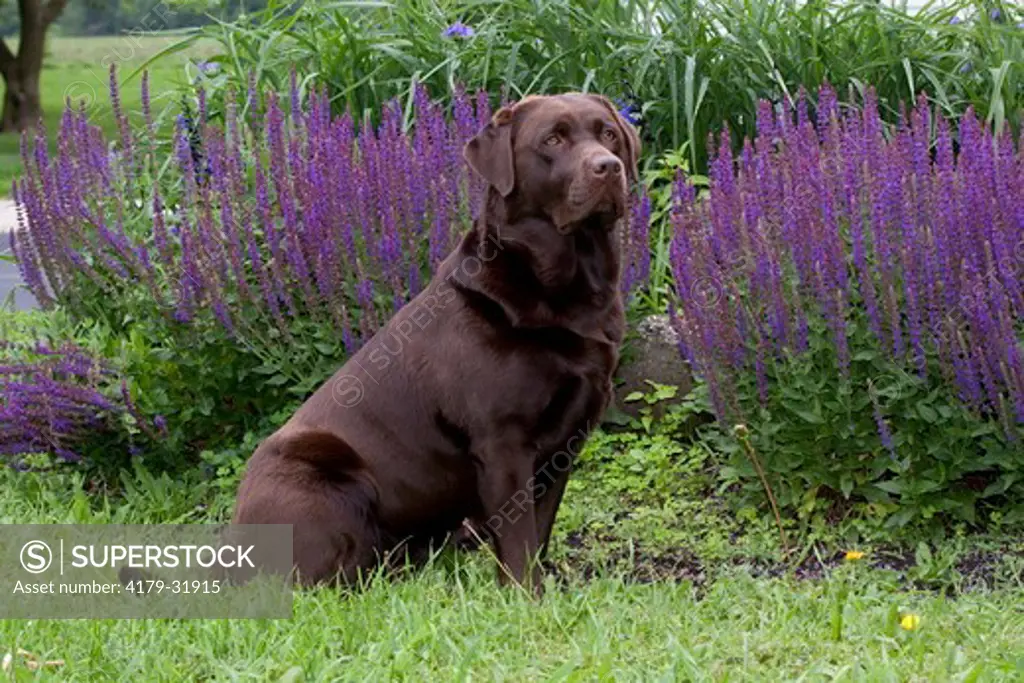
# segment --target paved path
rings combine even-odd
[[[15,291],[15,308],[19,310],[27,310],[38,307],[36,302],[29,292],[23,288],[14,289],[21,284],[20,274],[15,264],[0,259],[0,306],[5,302],[11,291]],[[0,199],[0,254],[10,254],[9,232],[17,226],[17,219],[14,201],[7,199]]]

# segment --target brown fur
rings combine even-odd
[[[293,523],[295,564],[301,583],[338,579],[351,583],[397,545],[419,550],[457,530],[465,518],[488,527],[503,568],[498,574],[539,588],[539,576],[531,561],[546,547],[569,472],[548,467],[554,455],[566,452],[598,422],[609,402],[625,324],[619,290],[619,245],[629,180],[635,179],[639,143],[635,132],[602,96],[572,94],[530,98],[501,110],[465,148],[466,160],[490,185],[482,217],[442,265],[427,288],[403,308],[275,433],[256,449],[239,491],[234,523]]]

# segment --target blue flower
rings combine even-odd
[[[953,16],[949,21],[950,26],[951,25],[956,25],[961,24],[963,20],[958,16]]]
[[[640,121],[640,112],[638,107],[621,99],[617,99],[615,103],[618,108],[620,115],[632,125],[637,126]]]
[[[1023,30],[1024,30],[1024,22],[1022,22],[1017,24],[1016,28]]]
[[[959,71],[961,74],[965,74],[970,73],[973,69],[973,64],[970,62],[966,62],[960,67]]]
[[[457,21],[444,30],[443,37],[448,38],[452,38],[456,37],[463,38],[467,38],[472,37],[475,33],[474,29],[466,25],[459,21]]]
[[[989,14],[989,18],[993,21],[999,21],[1001,17],[1001,11],[997,8],[992,10]]]
[[[197,63],[198,70],[204,74],[212,74],[218,70],[219,66],[216,62],[205,61],[201,61]]]

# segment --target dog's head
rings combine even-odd
[[[629,183],[636,180],[640,144],[638,135],[607,98],[597,95],[573,93],[553,96],[532,96],[497,111],[489,124],[465,145],[464,155],[468,163],[505,202],[508,221],[531,217],[549,220],[560,232],[567,233],[592,217],[606,218],[605,224],[612,223],[624,214]]]

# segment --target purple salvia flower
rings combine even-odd
[[[125,170],[128,178],[133,177],[134,159],[134,153],[131,133],[127,118],[122,108],[115,64],[111,64],[109,71],[110,91],[110,96],[113,114],[121,135],[122,148],[121,152],[126,162]]]
[[[954,368],[961,398],[970,407],[981,410],[984,404],[984,398],[979,380],[975,371],[975,367],[971,360],[968,348],[961,334],[954,332],[952,336],[954,349],[952,355]]]
[[[279,330],[284,338],[291,338],[281,311],[278,297],[273,288],[268,273],[269,269],[263,262],[261,251],[257,243],[250,213],[246,212],[242,220],[245,233],[247,249],[247,256],[252,269],[256,274],[261,294],[275,321]]]
[[[141,84],[141,103],[144,119],[147,135],[151,137],[155,133],[152,116],[149,85],[149,70],[143,72]]]
[[[298,166],[297,151],[289,145],[286,157],[286,142],[283,115],[275,95],[271,94],[267,116],[267,130],[270,152],[270,169],[274,182],[276,197],[283,219],[285,240],[287,244],[285,256],[291,271],[303,291],[308,312],[314,313],[318,310],[300,234],[293,183],[285,165]]]
[[[355,268],[358,256],[356,249],[353,224],[357,219],[357,212],[353,205],[357,204],[354,185],[355,175],[352,167],[355,142],[354,124],[351,116],[347,111],[333,128],[332,144],[335,153],[339,158],[339,163],[334,181],[334,191],[339,199],[339,203],[344,214],[341,225],[341,239],[345,249],[346,265],[350,268]]]
[[[181,254],[179,264],[179,270],[177,274],[179,295],[174,317],[178,322],[187,323],[192,320],[194,306],[202,296],[204,285],[194,254],[193,239],[188,219],[183,214],[180,232]]]
[[[270,267],[274,280],[275,296],[286,305],[290,315],[295,319],[299,314],[290,295],[290,284],[287,280],[283,267],[284,256],[281,251],[281,235],[274,221],[270,203],[268,186],[262,164],[257,162],[254,169],[254,175],[257,199],[257,213],[260,219],[261,230],[268,243],[270,254]]]
[[[807,99],[807,95],[806,88],[802,85],[799,86],[797,98],[797,118],[796,125],[798,129],[805,128],[810,122]]]
[[[293,124],[298,125],[302,109],[299,94],[297,75],[297,70],[293,67],[290,71],[289,78],[289,97],[290,111]]]
[[[1004,343],[1009,351],[1009,378],[1010,392],[1015,408],[1017,423],[1024,423],[1024,351],[1015,337],[1011,335]]]
[[[491,120],[492,116],[491,101],[487,92],[482,89],[477,92],[475,109],[477,124],[477,130],[484,128]]]
[[[368,339],[376,330],[378,325],[373,298],[373,286],[371,280],[364,278],[357,284],[357,300],[361,310],[362,316],[360,322],[360,328],[362,339]]]
[[[838,115],[838,107],[836,94],[830,84],[826,81],[822,86],[819,92],[817,116],[817,122],[819,134],[819,138],[824,142],[826,138],[826,133],[832,126],[833,118]]]
[[[220,215],[221,235],[216,239],[218,256],[222,255],[224,249],[223,236],[227,238],[228,261],[231,267],[231,279],[238,285],[239,301],[243,305],[256,302],[248,286],[246,271],[243,261],[243,252],[236,223],[233,204],[240,188],[240,182],[232,176],[234,170],[229,167],[224,169],[220,164],[214,164],[213,193],[219,196],[215,203],[220,204]]]
[[[940,269],[945,308],[949,311],[955,310],[960,297],[957,274],[958,270],[957,255],[962,254],[962,241],[959,236],[959,220],[953,198],[957,194],[952,145],[948,123],[940,116],[937,122],[936,159],[935,171],[933,177],[935,201],[937,205],[936,237],[938,269]]]
[[[207,99],[205,88],[199,87],[197,90],[197,120],[196,124],[197,128],[201,128],[205,126],[208,120]]]
[[[15,259],[21,276],[30,291],[43,308],[48,308],[53,305],[54,300],[44,277],[42,264],[36,243],[28,232],[25,223],[25,214],[23,206],[17,200],[17,192],[15,191],[16,204],[17,228],[9,233],[9,240],[12,253]]]
[[[873,408],[873,416],[875,421],[878,434],[883,447],[889,452],[893,460],[897,458],[897,453],[890,428],[888,423],[883,416],[876,396],[873,390],[871,392],[871,401]]]

